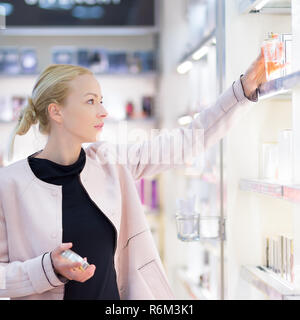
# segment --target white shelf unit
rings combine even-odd
[[[300,250],[299,236],[297,230],[300,226],[299,215],[299,166],[297,160],[299,149],[299,97],[300,93],[299,84],[300,67],[295,58],[300,39],[300,31],[292,22],[299,18],[300,14],[298,1],[284,1],[269,1],[267,6],[259,12],[252,9],[261,1],[240,1],[240,7],[233,1],[228,1],[226,13],[226,80],[227,86],[254,60],[259,53],[260,47],[268,32],[283,33],[291,33],[293,37],[293,59],[292,63],[293,73],[285,77],[268,82],[260,88],[260,99],[258,103],[247,107],[248,109],[225,138],[225,160],[227,203],[227,247],[228,269],[226,273],[228,281],[228,285],[226,293],[228,299],[263,299],[282,298],[287,293],[283,288],[277,290],[270,277],[266,281],[264,272],[254,266],[264,266],[265,244],[266,236],[284,234],[294,238],[295,244],[295,284],[299,283],[298,271]],[[294,171],[293,180],[288,184],[277,181],[260,180],[261,146],[263,142],[278,140],[278,132],[285,129],[293,129],[294,135]],[[263,288],[264,298],[251,288],[259,286]],[[240,279],[247,277],[246,286]],[[272,295],[272,291],[278,291],[276,296]]]
[[[244,280],[248,283],[256,288],[264,294],[268,299],[285,300],[300,300],[300,291],[294,288],[293,285],[278,276],[264,267],[250,266],[243,266],[241,270],[241,275]]]

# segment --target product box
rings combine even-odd
[[[133,55],[133,60],[138,66],[139,72],[143,72],[145,73],[154,71],[156,69],[155,62],[155,53],[152,51],[138,51],[140,52],[135,52]]]
[[[108,58],[109,70],[107,70],[111,73],[128,73],[129,69],[128,63],[127,60],[127,56],[126,52],[116,52],[110,51],[112,52],[108,52]]]
[[[282,34],[281,36],[284,44],[284,62],[285,66],[283,70],[283,76],[285,76],[292,73],[292,63],[291,65],[292,59],[292,35],[290,34]]]
[[[99,48],[93,48],[89,49],[79,49],[77,52],[77,64],[84,67],[89,68],[93,73],[97,74],[104,73],[108,72],[109,66],[108,58],[106,50]]]
[[[72,47],[54,47],[52,50],[52,60],[54,64],[76,64],[75,49]]]
[[[17,48],[6,48],[4,51],[4,58],[3,73],[10,74],[19,74],[20,72],[20,67],[19,52]]]
[[[33,74],[37,73],[38,61],[37,55],[35,49],[27,48],[22,48],[20,51],[20,61],[21,73],[26,74]]]

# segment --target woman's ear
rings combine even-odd
[[[61,109],[59,105],[55,103],[51,103],[50,105],[49,103],[48,109],[49,117],[55,121],[56,122],[60,124],[62,123],[62,118]]]

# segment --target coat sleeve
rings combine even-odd
[[[191,123],[188,127],[180,127],[170,131],[163,131],[155,137],[142,143],[129,145],[127,147],[127,154],[128,156],[126,165],[131,172],[135,180],[137,180],[146,176],[152,176],[167,169],[184,167],[188,164],[191,164],[196,158],[203,157],[204,151],[222,139],[231,127],[249,111],[256,100],[249,100],[245,95],[240,76],[217,100],[212,106],[202,111]]]
[[[50,253],[47,253],[25,261],[9,261],[8,246],[7,234],[4,214],[1,202],[0,203],[0,297],[12,298],[25,296],[35,294],[39,294],[48,290],[50,290],[57,286],[65,284],[59,280],[56,275],[51,264]],[[42,258],[44,255],[43,262],[43,267],[42,264]]]

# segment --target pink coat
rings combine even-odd
[[[154,148],[157,152],[171,137],[165,133],[150,141],[126,147],[139,159],[135,164],[123,164],[106,161],[111,155],[108,143],[100,142],[92,143],[86,149],[86,163],[80,175],[81,182],[92,200],[112,222],[118,232],[117,247],[114,259],[120,296],[122,300],[145,299],[175,299],[174,295],[170,286],[142,207],[134,181],[146,176],[151,176],[168,169],[176,167],[176,162],[151,164],[140,160],[148,155],[148,148]],[[64,291],[64,284],[54,273],[48,253],[44,257],[44,272],[42,266],[42,258],[43,254],[52,250],[62,243],[62,187],[44,182],[35,176],[25,158],[0,169],[0,297],[9,297],[13,299],[63,299]],[[240,78],[224,92],[213,106],[201,112],[189,127],[193,132],[204,125],[204,148],[209,147],[221,139],[232,125],[238,114],[243,114],[247,104],[252,104],[244,95]],[[176,133],[177,137],[183,138],[189,147],[187,151],[192,157],[192,149],[200,150],[185,128],[177,128]],[[182,153],[177,144],[173,144],[171,155]],[[47,277],[50,281],[55,287],[50,284]]]

